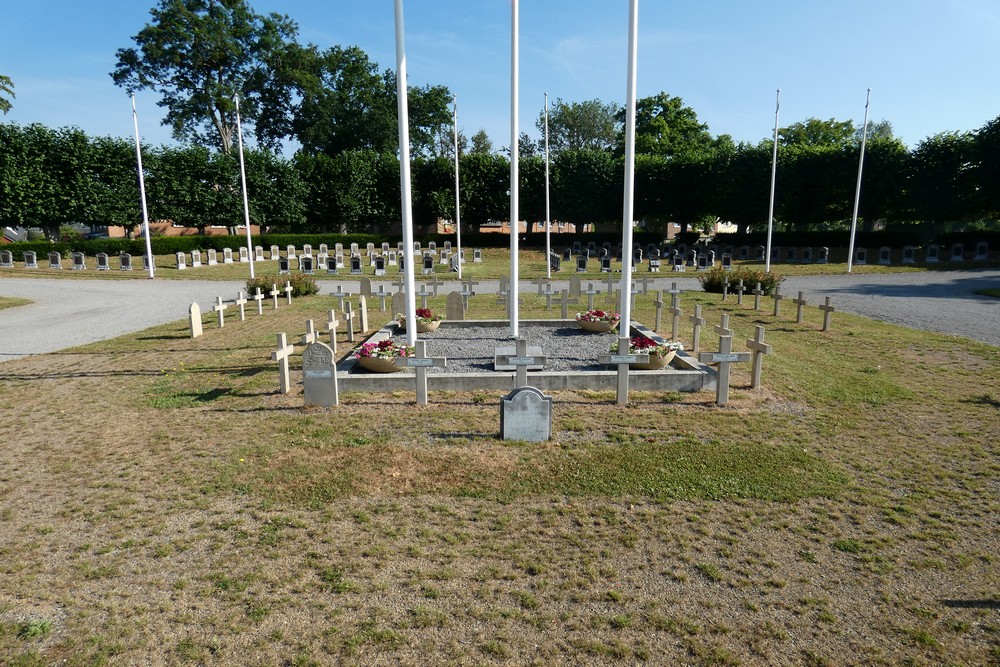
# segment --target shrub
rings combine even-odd
[[[254,294],[259,286],[263,294],[268,294],[274,284],[283,289],[286,282],[290,282],[293,289],[292,296],[296,297],[312,295],[318,293],[319,289],[314,276],[299,273],[278,276],[265,274],[247,280],[246,285],[247,294]]]
[[[744,266],[734,266],[730,271],[726,271],[718,266],[699,276],[703,290],[707,292],[722,293],[724,280],[728,275],[731,292],[741,278],[748,292],[754,288],[759,281],[764,294],[769,296],[773,295],[776,288],[785,278],[775,273],[766,273],[765,271]]]

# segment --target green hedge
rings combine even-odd
[[[762,270],[755,269],[745,266],[735,266],[729,271],[724,270],[721,266],[717,266],[707,272],[700,275],[699,279],[705,292],[722,293],[724,280],[728,277],[730,286],[728,290],[732,293],[741,278],[748,294],[759,283],[765,295],[771,296],[779,284],[785,279],[775,272],[767,273]]]
[[[263,294],[268,294],[274,285],[282,290],[286,282],[290,282],[293,288],[292,297],[298,297],[312,295],[318,293],[319,289],[315,278],[310,275],[298,273],[283,275],[275,275],[265,274],[259,275],[246,281],[246,290],[249,295],[255,294],[258,286]]]

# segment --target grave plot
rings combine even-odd
[[[427,355],[447,359],[446,365],[426,368],[429,390],[443,391],[509,390],[514,388],[516,370],[497,363],[513,352],[516,341],[509,337],[509,323],[504,320],[444,320],[436,332],[420,339],[427,342]],[[529,353],[544,357],[544,364],[528,366],[527,384],[542,390],[614,390],[618,385],[618,371],[599,360],[617,339],[615,334],[596,334],[584,332],[574,320],[521,320],[519,329],[521,337],[527,341]],[[659,370],[634,370],[630,372],[630,385],[633,390],[690,392],[716,389],[717,371],[680,351],[667,368]],[[413,371],[379,374],[363,371],[352,355],[339,362],[340,392],[376,392],[409,391],[414,386]],[[390,340],[405,344],[404,332],[392,321],[364,342]],[[633,322],[632,335],[642,334],[655,340],[663,340],[646,326]]]

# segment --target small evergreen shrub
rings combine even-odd
[[[702,273],[699,277],[703,290],[707,292],[722,293],[724,279],[728,276],[730,286],[728,291],[733,292],[739,280],[742,279],[747,293],[754,289],[757,282],[760,282],[764,295],[771,296],[779,285],[785,278],[775,273],[766,273],[765,271],[744,266],[735,266],[729,271],[725,271],[721,266],[717,266],[706,273]]]
[[[298,273],[277,276],[265,274],[246,280],[246,290],[248,295],[254,295],[258,286],[265,295],[272,289],[272,285],[277,285],[279,289],[283,289],[286,282],[290,282],[293,288],[292,296],[297,297],[313,295],[319,292],[319,288],[314,277],[306,274]]]

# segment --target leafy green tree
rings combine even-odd
[[[494,151],[492,142],[484,129],[481,129],[470,138],[470,147],[469,152],[472,154],[481,154],[488,155],[493,153]]]
[[[344,151],[335,155],[298,153],[293,161],[305,188],[306,232],[336,231],[342,233],[388,231],[400,222],[399,162],[396,155],[371,151]]]
[[[988,122],[981,128],[976,131],[974,137],[974,176],[977,194],[976,201],[976,208],[982,216],[995,218],[1000,217],[1000,117]]]
[[[90,177],[92,162],[89,140],[83,132],[75,127],[53,130],[38,124],[22,127],[15,124],[0,124],[0,223],[9,225],[34,226],[42,228],[47,238],[56,239],[61,225],[77,222],[88,222],[92,218],[94,207],[93,181]]]
[[[699,122],[696,112],[692,108],[685,106],[681,98],[671,96],[663,91],[656,95],[639,99],[636,103],[636,153],[641,154],[673,155],[696,150],[706,150],[712,147],[715,141],[709,132],[706,124]],[[623,127],[625,120],[625,110],[621,109],[617,114],[616,121]],[[620,152],[624,153],[624,132],[620,132],[618,143]]]
[[[462,212],[463,231],[470,231],[491,220],[506,220],[509,216],[509,194],[510,164],[507,157],[491,153],[473,153],[460,157],[461,185],[460,197]]]
[[[783,146],[796,145],[823,146],[845,146],[853,143],[855,139],[855,128],[852,121],[837,121],[836,119],[822,120],[815,118],[810,118],[805,121],[796,123],[778,130],[779,144]]]
[[[553,219],[581,225],[591,223],[605,223],[620,220],[623,200],[623,165],[621,160],[614,157],[611,152],[603,150],[563,150],[553,158],[550,168],[552,211]]]
[[[6,99],[16,97],[12,80],[8,76],[0,75],[0,112],[6,115],[12,107],[12,103],[10,99]]]
[[[276,122],[267,120],[269,115],[287,113],[287,108],[274,108],[277,98],[272,89],[280,83],[273,74],[286,70],[282,60],[297,34],[297,27],[288,17],[272,14],[265,17],[255,13],[245,0],[162,0],[151,11],[151,21],[133,38],[137,48],[121,48],[117,52],[118,63],[111,75],[116,84],[131,91],[151,89],[160,94],[160,105],[167,110],[165,124],[170,124],[175,139],[215,146],[227,153],[231,150],[236,129],[234,94],[240,94],[242,116],[248,123],[260,123],[262,129]],[[261,132],[263,141],[274,141],[273,133]]]
[[[710,169],[713,181],[714,199],[710,210],[722,219],[737,224],[741,234],[753,229],[766,228],[771,175],[772,143],[768,141],[755,144],[742,143],[732,148],[719,149],[711,154]],[[783,182],[779,177],[777,193],[779,197],[783,196]]]
[[[913,219],[932,222],[940,229],[949,223],[968,220],[976,216],[978,210],[976,205],[975,136],[970,132],[946,132],[929,137],[916,146],[911,154],[909,174],[908,202]]]
[[[238,165],[233,159],[202,146],[162,147],[153,152],[148,161],[150,174],[146,182],[150,219],[168,219],[181,226],[197,228],[201,234],[209,226],[232,226],[240,219],[236,213],[242,210],[242,197],[239,187]]]
[[[554,154],[567,150],[576,151],[611,150],[618,140],[619,122],[615,119],[621,107],[614,103],[606,104],[597,99],[581,102],[565,102],[557,97],[549,110],[549,138],[550,152]],[[544,112],[540,112],[536,125],[540,133],[544,133],[545,123]]]

